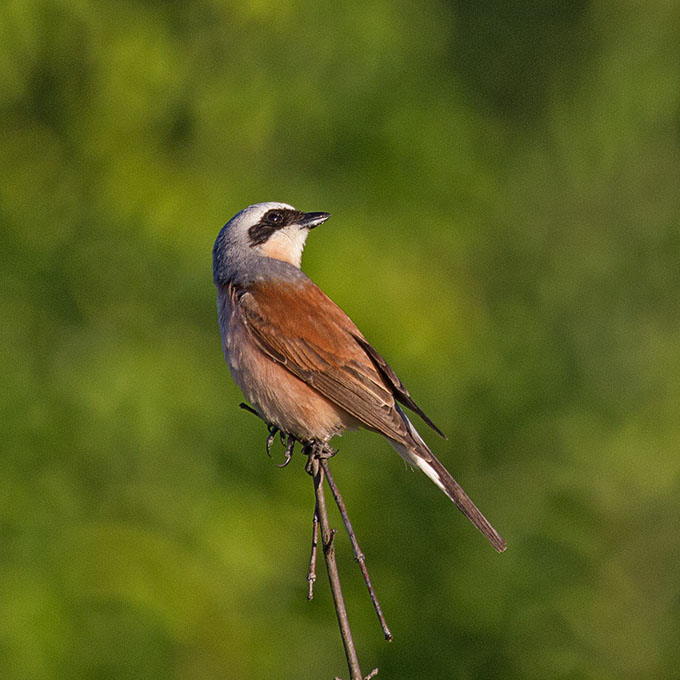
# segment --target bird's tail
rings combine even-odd
[[[430,450],[403,412],[402,413],[411,434],[411,447],[390,438],[390,443],[401,456],[409,463],[422,470],[454,503],[458,508],[489,541],[498,552],[503,552],[507,546],[505,541],[498,533],[444,466]]]

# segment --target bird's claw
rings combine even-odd
[[[277,466],[282,468],[288,465],[292,457],[295,443],[297,441],[294,436],[283,432],[278,426],[271,424],[266,427],[268,427],[269,435],[266,442],[266,448],[267,454],[271,459],[271,448],[278,433],[282,444],[286,446],[285,453],[285,461]]]
[[[283,434],[277,426],[272,424],[268,426],[269,435],[266,442],[266,448],[267,454],[271,459],[271,448],[277,433],[280,433],[283,442]]]
[[[289,464],[293,454],[294,446],[297,440],[291,435],[288,435],[285,453],[285,459],[282,463],[277,465],[278,467],[283,468]],[[281,439],[283,440],[283,433]]]

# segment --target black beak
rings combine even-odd
[[[315,228],[330,218],[331,214],[326,212],[307,212],[302,214],[301,218],[296,223],[301,227],[309,229]]]

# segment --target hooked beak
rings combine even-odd
[[[312,229],[318,226],[330,218],[331,214],[326,212],[307,212],[302,214],[301,218],[297,222],[298,225],[303,228]]]

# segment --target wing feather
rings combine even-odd
[[[242,319],[260,349],[331,401],[341,407],[368,427],[398,441],[410,440],[410,430],[395,407],[395,397],[414,410],[429,424],[433,424],[416,405],[394,372],[369,344],[349,317],[309,279],[266,287],[266,294],[262,284],[257,283],[235,296]],[[324,310],[324,315],[310,314],[308,310]]]

